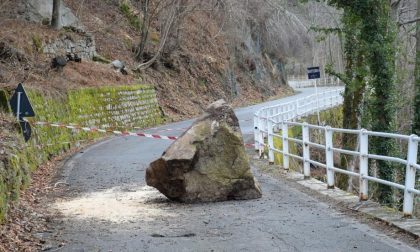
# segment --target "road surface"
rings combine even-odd
[[[183,204],[170,202],[155,189],[146,186],[144,176],[148,164],[160,156],[171,141],[134,137],[116,137],[109,140],[92,146],[68,160],[61,171],[59,180],[68,184],[67,190],[62,194],[56,195],[50,206],[60,214],[53,222],[55,226],[54,234],[65,243],[58,251],[417,251],[412,248],[334,210],[329,206],[287,185],[284,181],[253,171],[262,186],[263,197],[257,200],[220,202],[208,204]],[[252,114],[260,107],[291,100],[314,93],[313,88],[307,88],[295,96],[235,110],[240,120],[252,119]],[[160,127],[147,132],[167,135],[180,135],[193,121],[189,120]],[[253,121],[241,121],[241,128],[247,142],[252,142]],[[168,128],[177,129],[173,131],[163,131]]]

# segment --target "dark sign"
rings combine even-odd
[[[22,133],[26,142],[28,142],[31,136],[31,132],[32,132],[30,125],[27,121],[20,121],[21,129],[22,129]]]
[[[307,67],[308,79],[319,79],[320,77],[320,68],[318,67],[309,67],[308,69]]]
[[[22,84],[20,83],[15,90],[15,92],[12,97],[10,101],[11,108],[14,114],[18,120],[21,126],[23,135],[24,135],[25,141],[29,141],[31,134],[31,128],[28,122],[23,120],[24,117],[34,117],[35,113],[30,102],[28,97],[24,89]]]
[[[24,89],[22,84],[20,83],[16,89],[10,101],[10,104],[13,112],[15,116],[21,119],[24,117],[34,117],[35,115],[34,111],[27,95]]]

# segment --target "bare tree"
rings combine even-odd
[[[61,0],[53,0],[53,9],[52,14],[51,25],[53,28],[58,30],[61,29],[61,22],[60,18],[61,18],[60,12]]]
[[[151,14],[149,8],[149,0],[140,0],[141,8],[141,10],[143,14],[143,21],[141,27],[141,39],[139,44],[137,48],[136,47],[135,55],[136,59],[141,62],[143,57],[144,50],[148,39],[148,35],[150,26],[150,16]]]
[[[180,0],[172,1],[172,5],[169,5],[170,9],[169,10],[169,14],[168,18],[165,23],[161,34],[162,36],[159,46],[158,50],[152,58],[146,62],[140,64],[132,70],[135,71],[140,71],[146,69],[152,65],[159,57],[166,43],[169,34],[173,23],[176,17],[177,12],[177,8],[178,10],[180,4]],[[138,50],[142,50],[136,52],[136,56],[140,56],[141,58],[141,52],[144,51],[144,47],[146,42],[147,42],[147,35],[149,27],[145,33],[142,28],[142,35],[146,37],[142,38],[140,45]],[[147,5],[146,9],[146,13],[149,8]],[[148,19],[149,24],[146,25],[150,25],[150,20],[148,16],[149,21]],[[148,6],[148,2],[147,0],[145,2]]]

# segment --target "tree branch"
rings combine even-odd
[[[420,17],[417,17],[411,20],[405,21],[404,22],[400,21],[398,24],[398,26],[402,26],[418,22],[419,20],[420,22]]]
[[[153,58],[146,62],[138,65],[138,66],[132,70],[136,72],[147,69],[149,67],[156,61],[159,56],[165,45],[172,25],[175,19],[176,14],[176,10],[178,7],[178,6],[174,4],[171,15],[170,16],[167,22],[166,27],[166,28],[163,35],[164,35],[161,41],[160,46],[157,51]]]

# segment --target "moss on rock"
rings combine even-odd
[[[226,104],[222,99],[208,106],[205,114],[200,118],[179,138],[165,151],[162,157],[151,163],[146,172],[146,180],[147,184],[156,188],[170,199],[185,202],[206,202],[236,199],[252,199],[261,197],[261,191],[251,171],[249,161],[245,149],[237,118],[232,108]]]
[[[110,127],[114,129],[125,130],[135,127],[146,127],[160,124],[163,120],[163,116],[157,102],[155,91],[151,86],[128,86],[91,88],[71,90],[65,94],[58,94],[42,92],[28,88],[26,90],[36,113],[35,121],[44,121],[52,123],[59,122],[67,124],[75,123],[83,126]],[[104,136],[96,132],[87,132],[62,128],[35,126],[32,131],[32,137],[29,142],[25,143],[21,134],[19,125],[15,122],[15,118],[8,114],[1,112],[2,108],[8,108],[7,93],[0,90],[0,215],[0,221],[4,219],[7,212],[7,206],[10,201],[15,200],[19,197],[19,192],[29,184],[31,172],[35,170],[38,166],[55,156],[64,153],[72,147],[77,146],[80,141],[93,140]]]
[[[25,146],[23,139],[17,129],[17,123],[15,122],[15,118],[0,111],[0,128],[2,129],[0,132],[0,222],[6,217],[8,202],[18,199],[20,190],[25,188],[28,184],[30,171],[26,157],[28,155],[28,151],[24,148]]]
[[[343,119],[342,106],[337,107],[333,108],[320,112],[320,117],[321,125],[328,125],[332,127],[341,127]],[[302,128],[299,126],[292,126],[294,127],[289,127],[288,136],[292,138],[302,139]],[[300,144],[293,143],[289,140],[289,153],[300,156],[302,155],[302,148]],[[302,170],[302,165],[301,161],[296,160],[292,158],[290,160],[290,170]],[[322,133],[316,134],[312,131],[311,137],[311,141],[320,142],[324,142],[324,134]],[[312,115],[302,119],[301,121],[307,122],[310,124],[317,124],[318,120],[317,115]],[[282,150],[283,146],[283,140],[278,137],[274,137],[274,147],[277,149]],[[283,155],[279,153],[275,153],[275,164],[279,165],[283,165]],[[337,135],[334,135],[334,142],[337,142]],[[277,133],[281,135],[281,131]]]
[[[0,111],[6,112],[10,112],[10,108],[9,103],[7,98],[7,94],[5,90],[0,89]]]

